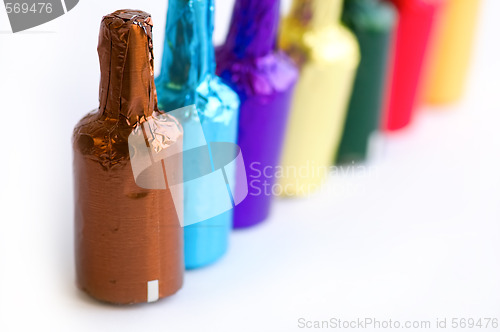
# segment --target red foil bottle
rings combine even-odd
[[[400,20],[396,38],[395,53],[392,82],[387,113],[385,121],[385,129],[389,131],[397,130],[405,127],[410,123],[420,95],[420,88],[422,81],[426,60],[440,10],[445,0],[390,0],[396,7],[399,13]]]

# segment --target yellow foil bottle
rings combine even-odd
[[[336,154],[342,135],[349,101],[358,64],[360,60],[359,47],[355,36],[340,23],[343,4],[343,0],[294,0],[289,14],[284,18],[279,39],[279,46],[296,62],[300,69],[300,77],[297,84],[288,125],[281,165],[277,171],[280,187],[275,192],[285,196],[306,196],[320,187]]]
[[[469,66],[470,59],[472,52],[475,32],[481,0],[450,0],[446,2],[443,13],[441,25],[433,45],[432,58],[429,69],[425,94],[426,103],[434,104],[444,104],[458,101],[464,93]]]

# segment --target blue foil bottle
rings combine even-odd
[[[200,138],[196,131],[197,125],[201,123],[205,140],[209,142],[237,142],[239,99],[236,93],[222,82],[215,74],[215,55],[212,41],[214,13],[214,0],[169,0],[165,35],[164,50],[160,75],[156,80],[159,110],[167,112],[191,105],[196,105],[197,114],[187,109],[179,120],[184,124],[184,151],[190,146],[196,146]],[[185,185],[184,191],[184,230],[185,265],[187,269],[199,268],[217,261],[227,250],[230,231],[232,227],[233,210],[230,210],[202,222],[192,223],[208,208],[203,198],[214,194],[210,186],[198,188],[195,192]],[[184,174],[199,166],[196,160],[184,160]],[[227,174],[228,177],[235,177],[235,174]]]

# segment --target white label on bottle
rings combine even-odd
[[[148,293],[148,302],[153,302],[158,301],[159,297],[159,282],[158,280],[154,280],[152,281],[148,281],[148,285],[147,289]]]

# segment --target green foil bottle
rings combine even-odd
[[[380,127],[387,89],[392,55],[392,43],[397,23],[397,13],[394,7],[389,3],[378,0],[345,0],[342,17],[343,23],[352,30],[359,42],[361,54],[361,61],[359,66],[349,107],[344,131],[336,162],[343,164],[364,161],[369,153],[371,137]]]

